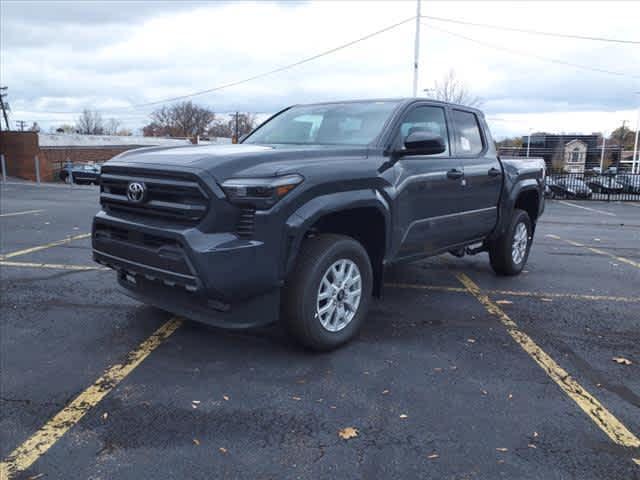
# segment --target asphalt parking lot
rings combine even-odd
[[[176,319],[156,309],[136,303],[118,292],[114,273],[92,263],[88,231],[98,206],[96,187],[14,185],[1,186],[0,207],[1,336],[0,341],[0,452],[3,472],[15,478],[49,479],[234,478],[269,479],[291,478],[586,479],[639,479],[640,471],[640,204],[548,201],[525,273],[513,279],[494,276],[485,254],[459,259],[448,255],[394,268],[387,276],[384,300],[375,302],[364,329],[356,341],[330,354],[311,354],[296,347],[276,326],[249,332],[227,332]],[[341,439],[340,433],[358,435]]]

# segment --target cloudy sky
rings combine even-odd
[[[234,82],[310,57],[412,17],[416,10],[416,1],[282,1],[276,2],[220,1],[50,1],[39,2],[0,0],[0,83],[8,86],[12,120],[37,121],[45,129],[64,123],[73,123],[83,108],[98,109],[105,118],[114,117],[133,129],[143,127],[153,106],[137,106]],[[526,134],[530,129],[563,132],[611,131],[625,121],[635,126],[640,90],[640,45],[550,37],[422,19],[419,89],[431,88],[450,68],[481,98],[495,136]],[[299,66],[232,87],[192,98],[218,112],[243,111],[271,113],[289,104],[335,99],[411,96],[415,22],[410,21],[384,33]],[[640,41],[640,2],[593,1],[589,2],[442,2],[422,0],[422,15],[471,22],[578,35]]]

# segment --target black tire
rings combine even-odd
[[[293,270],[288,277],[283,292],[283,322],[287,330],[298,342],[311,349],[318,351],[326,351],[334,349],[352,339],[358,332],[364,321],[371,301],[373,274],[370,260],[366,251],[362,245],[351,237],[333,234],[322,234],[305,240],[302,246]],[[343,259],[351,260],[359,268],[361,280],[361,297],[354,316],[343,329],[334,332],[326,329],[322,324],[317,314],[318,290],[323,277],[334,263]]]
[[[532,224],[527,212],[519,209],[515,209],[510,224],[504,233],[498,238],[492,242],[489,248],[489,255],[492,268],[499,275],[512,276],[517,275],[523,270],[528,258],[532,241]],[[527,233],[526,250],[521,260],[517,264],[514,260],[512,252],[514,237],[517,227],[521,222],[525,225]]]

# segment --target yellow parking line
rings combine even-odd
[[[579,300],[602,301],[623,302],[640,303],[640,297],[629,297],[581,294],[569,293],[532,292],[526,291],[501,290],[491,289],[483,292],[493,295],[516,296],[542,298],[566,298]],[[467,292],[467,288],[433,285],[398,283],[385,283],[386,287],[406,289],[412,289],[433,291],[454,292]]]
[[[525,333],[520,330],[515,322],[495,303],[491,301],[469,277],[461,273],[456,275],[460,282],[464,285],[468,292],[480,302],[490,314],[498,318],[505,327],[510,335],[566,394],[573,400],[614,443],[626,447],[640,448],[640,440],[629,430],[592,395],[562,368]]]
[[[103,270],[110,270],[109,268],[96,266],[84,265],[51,264],[43,263],[20,262],[4,261],[0,260],[0,266],[12,267],[27,268],[53,269],[68,270],[80,271]]]
[[[557,293],[537,292],[502,290],[486,290],[486,294],[512,296],[521,296],[541,298],[566,298],[580,300],[602,301],[623,302],[640,302],[640,297],[624,297],[618,296],[596,295],[579,294],[569,293]]]
[[[57,246],[69,243],[72,241],[87,238],[91,236],[90,232],[85,234],[82,234],[73,236],[69,236],[68,238],[56,241],[50,243],[21,250],[2,255],[0,255],[0,260],[4,260],[10,258],[36,252],[39,251]]]
[[[5,217],[23,215],[37,213],[43,212],[45,210],[27,210],[29,211],[14,212],[10,213],[0,214],[0,217]]]
[[[564,239],[556,235],[551,234],[547,234],[546,237],[562,241],[573,246],[584,248],[594,253],[612,258],[620,262],[628,264],[640,269],[640,263],[634,261],[626,258],[618,256],[600,249],[592,247],[587,246],[581,243],[566,239]]]
[[[11,453],[0,465],[0,479],[6,479],[28,468],[51,447],[72,427],[76,424],[126,377],[153,351],[167,338],[175,332],[182,324],[182,319],[172,318],[160,327],[134,350],[128,354],[124,363],[115,365],[106,370],[103,375],[46,423],[33,435]]]

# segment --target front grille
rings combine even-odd
[[[240,213],[236,227],[236,232],[239,237],[244,238],[250,238],[254,235],[255,217],[255,208],[247,207],[241,209]]]
[[[155,172],[151,173],[112,168],[108,170],[103,170],[101,177],[101,191],[100,200],[103,207],[108,213],[148,217],[159,217],[176,221],[181,223],[194,224],[204,217],[209,203],[207,194],[195,177],[183,174]],[[127,188],[131,182],[143,183],[147,190],[146,200],[138,204],[127,199]]]

